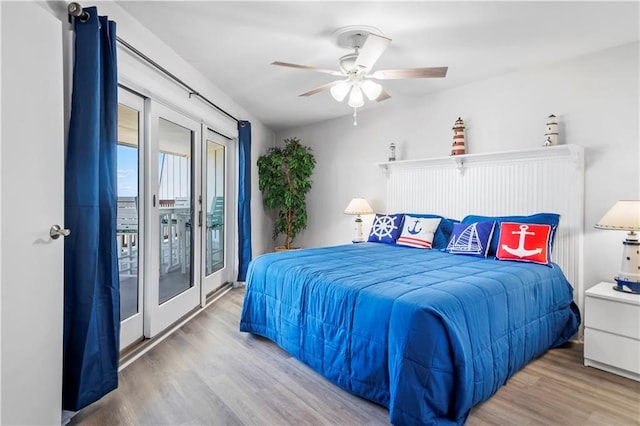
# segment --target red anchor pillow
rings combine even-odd
[[[500,233],[496,256],[500,260],[511,260],[516,261],[531,262],[550,266],[551,260],[551,242],[552,226],[545,224],[517,223],[510,222],[502,222],[500,225]]]
[[[424,249],[431,249],[436,231],[441,221],[441,218],[427,218],[405,215],[404,222],[401,235],[397,239],[396,244],[401,245]]]

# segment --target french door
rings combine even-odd
[[[229,196],[235,186],[234,173],[229,172],[235,170],[235,150],[230,147],[231,140],[203,126],[202,159],[202,206],[204,221],[202,229],[202,246],[201,267],[203,300],[205,300],[207,295],[213,292],[229,281],[232,267],[234,248],[234,239],[229,237],[234,234],[234,222],[228,219],[233,217],[235,203],[231,202]]]
[[[147,232],[144,239],[145,245],[149,250],[145,260],[145,268],[149,284],[144,293],[145,312],[144,319],[144,335],[151,338],[201,304],[200,259],[196,254],[201,243],[202,214],[200,207],[200,180],[194,177],[201,175],[196,148],[201,138],[201,124],[154,101],[147,100],[147,145],[149,149],[145,151],[145,163],[147,170],[144,177]]]
[[[230,140],[194,120],[152,100],[144,98],[120,88],[118,116],[118,184],[117,238],[121,307],[121,350],[140,340],[154,336],[199,306],[204,306],[207,296],[231,280],[235,255],[235,222],[229,219],[235,218],[235,147]]]

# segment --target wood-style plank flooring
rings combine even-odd
[[[119,388],[79,413],[71,420],[70,425],[379,425],[389,425],[388,411],[384,408],[343,391],[282,350],[270,341],[237,331],[244,289],[234,289],[121,372]],[[493,397],[473,410],[466,425],[640,425],[640,383],[582,365],[582,345],[574,344],[549,352],[520,371]]]

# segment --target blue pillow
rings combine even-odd
[[[454,254],[462,254],[485,258],[488,252],[490,243],[494,230],[496,221],[483,221],[471,223],[455,223],[453,229],[451,236],[446,252]]]
[[[390,244],[395,244],[396,241],[401,231],[404,214],[398,214],[388,215],[380,214],[376,214],[372,226],[368,239],[368,242],[378,242]]]
[[[555,232],[559,222],[560,216],[559,214],[551,213],[539,213],[527,216],[490,216],[468,215],[462,221],[462,223],[471,223],[481,221],[496,221],[496,229],[493,237],[491,241],[488,256],[495,256],[497,250],[500,237],[500,224],[504,222],[543,224],[551,225],[551,240],[550,249],[552,248],[555,238]]]
[[[443,216],[432,214],[421,214],[407,213],[408,215],[420,218],[440,218],[441,220],[434,237],[432,248],[435,249],[444,249],[447,247],[454,224],[460,222],[457,220],[443,217]]]

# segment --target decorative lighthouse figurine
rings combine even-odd
[[[558,141],[558,124],[557,117],[553,114],[548,117],[546,127],[547,125],[547,132],[545,133],[545,137],[544,146],[548,146],[557,145]]]
[[[454,131],[453,142],[452,146],[451,155],[461,155],[466,153],[465,138],[465,128],[463,120],[459,117],[455,122],[453,129]]]
[[[389,157],[388,161],[396,161],[396,147],[394,143],[391,143],[389,147],[390,151]]]

